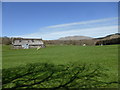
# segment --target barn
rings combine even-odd
[[[33,39],[29,38],[13,38],[12,41],[12,45],[14,49],[26,49],[33,48],[37,48],[42,47],[40,48],[45,48],[44,41],[43,43],[42,39],[38,39],[32,38]]]

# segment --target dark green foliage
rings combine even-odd
[[[96,40],[90,39],[91,40],[87,39],[89,40],[44,40],[44,43],[47,45],[83,45],[85,42],[86,45],[90,45],[91,46],[95,45]]]
[[[8,37],[4,36],[6,37],[0,37],[0,44],[3,44],[8,45],[12,44],[12,39]]]
[[[96,45],[102,45],[100,44],[106,45],[119,44],[120,44],[120,38],[114,38],[116,39],[104,40],[98,40],[100,41],[96,42]]]
[[[3,69],[2,75],[4,76],[2,77],[3,83],[3,89],[8,88],[16,89],[31,88],[52,88],[56,89],[63,88],[91,88],[108,87],[106,86],[112,83],[118,83],[116,82],[106,82],[102,79],[107,78],[108,78],[107,74],[105,74],[105,69],[102,68],[98,65],[90,65],[84,64],[78,65],[80,64],[74,64],[58,65],[43,63],[36,63],[34,64],[30,64],[20,67],[13,68]]]

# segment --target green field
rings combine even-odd
[[[57,64],[64,64],[70,62],[88,63],[95,63],[100,64],[106,66],[110,68],[114,71],[118,70],[117,69],[118,63],[118,46],[116,45],[113,45],[109,46],[85,46],[87,47],[79,46],[49,46],[45,48],[39,49],[41,50],[31,49],[26,50],[20,49],[11,49],[10,46],[3,46],[3,52],[2,50],[3,58],[3,68],[7,68],[17,66],[23,64],[30,63],[41,62],[45,62],[52,63],[50,62]]]
[[[114,45],[98,46],[84,46],[86,47],[80,46],[67,45],[61,46],[48,46],[45,48],[41,48],[40,50],[32,49],[11,49],[11,47],[6,45],[3,46],[2,55],[3,60],[2,62],[3,68],[9,68],[18,66],[30,63],[43,62],[58,64],[65,64],[75,62],[73,63],[78,63],[83,64],[81,63],[91,64],[100,65],[105,68],[110,70],[106,73],[108,73],[110,77],[109,80],[117,80],[118,70],[118,45]]]

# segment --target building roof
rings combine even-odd
[[[34,45],[39,45],[44,44],[41,38],[40,39],[32,38],[13,38],[12,40],[12,44],[15,45],[21,45],[25,44]]]
[[[13,42],[15,40],[42,40],[42,38],[13,38]]]

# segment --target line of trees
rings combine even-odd
[[[107,39],[103,38],[101,39],[97,39],[83,40],[44,40],[42,41],[46,44],[44,45],[83,45],[84,44],[92,46],[93,45],[102,45],[100,44],[107,45],[116,44],[120,44],[120,36],[119,38],[115,38]],[[0,44],[3,44],[8,45],[12,44],[12,39],[14,38],[5,37],[1,37],[0,40]]]
[[[44,40],[44,42],[47,46],[47,44],[50,45],[84,45],[82,44],[91,45],[95,45],[96,40]]]
[[[12,44],[12,39],[8,37],[4,36],[6,37],[0,37],[0,44],[3,44],[8,45]]]
[[[104,40],[100,40],[96,42],[96,45],[102,45],[100,44],[106,45],[119,44],[120,44],[120,38],[116,38],[114,39],[110,39]]]

